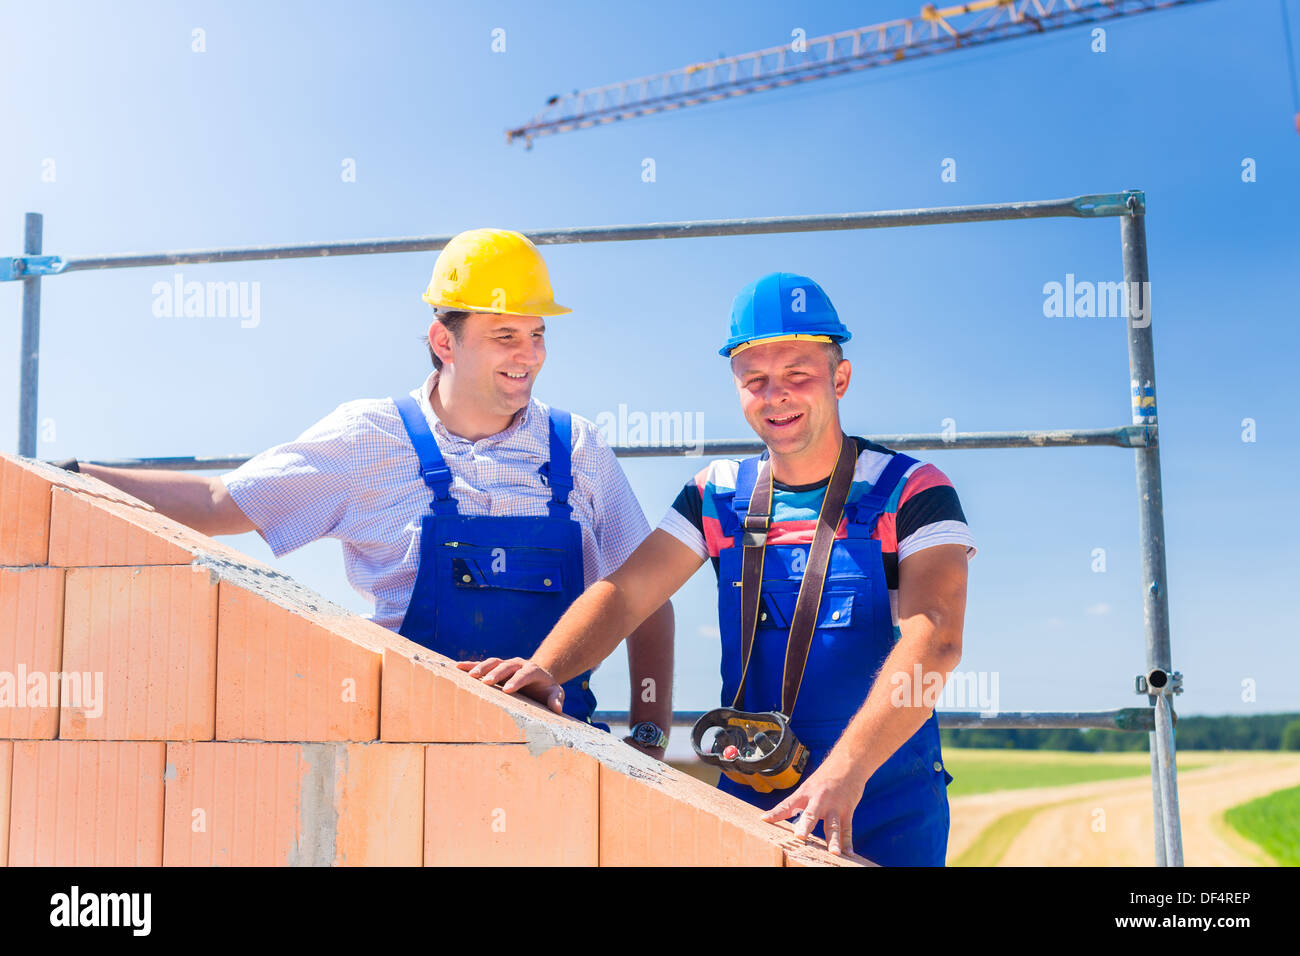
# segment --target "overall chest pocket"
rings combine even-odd
[[[452,551],[449,547],[443,551],[450,555],[450,572],[455,587],[462,589],[480,589],[493,588],[538,593],[563,593],[565,586],[565,552],[560,549],[509,547],[486,548],[470,545],[460,544]]]
[[[790,582],[789,585],[766,584],[760,604],[758,628],[789,629],[793,620],[798,597],[798,582]],[[856,594],[853,590],[832,589],[823,592],[817,614],[816,628],[822,629],[846,628],[852,624]]]

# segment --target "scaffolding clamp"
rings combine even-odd
[[[1181,694],[1183,690],[1182,682],[1183,676],[1181,672],[1173,671],[1172,673],[1156,667],[1144,675],[1138,675],[1135,679],[1135,692],[1140,695],[1172,697],[1177,694]]]
[[[1076,215],[1084,217],[1101,217],[1145,213],[1145,193],[1141,190],[1126,190],[1119,193],[1087,195],[1074,198],[1071,203]]]
[[[0,281],[10,281],[23,279],[35,276],[55,274],[62,272],[66,264],[61,256],[41,256],[33,255],[20,257],[0,257]]]

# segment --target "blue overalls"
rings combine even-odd
[[[846,504],[847,538],[834,541],[814,634],[790,727],[811,752],[803,781],[820,765],[862,704],[896,639],[879,540],[868,537],[904,473],[917,460],[895,453],[875,486],[855,503]],[[946,788],[952,777],[943,769],[937,720],[933,712],[919,730],[879,767],[868,782],[852,819],[853,850],[881,865],[943,866],[945,859],[950,819]],[[787,641],[809,545],[766,546],[761,601],[743,700],[736,707],[749,712],[780,711]],[[734,546],[719,553],[719,610],[722,652],[722,706],[731,706],[742,678],[740,588],[745,520],[758,473],[759,458],[741,461],[735,492],[714,495],[724,534],[734,535]],[[766,811],[793,793],[793,788],[762,793],[722,775],[719,788]],[[823,824],[819,822],[813,834],[823,836]]]
[[[430,512],[421,518],[420,557],[413,591],[399,634],[450,658],[461,661],[531,656],[565,611],[584,589],[581,529],[567,500],[573,485],[571,470],[571,418],[567,412],[551,408],[549,424],[549,461],[537,470],[551,491],[548,516],[461,516],[451,492],[452,477],[417,401],[408,395],[394,400],[418,457],[421,476],[434,494]],[[589,723],[597,702],[589,687],[590,670],[564,684],[564,713]]]

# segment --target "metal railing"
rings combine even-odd
[[[1155,731],[1155,711],[1148,707],[1133,707],[1104,711],[1037,712],[1003,712],[988,714],[977,712],[941,711],[936,715],[940,727],[950,729],[1005,729],[1009,728],[1030,729],[1102,729],[1128,731]],[[592,719],[613,725],[626,724],[631,716],[629,711],[595,711]],[[672,727],[693,726],[706,711],[672,711]]]
[[[1137,677],[1137,692],[1147,695],[1149,707],[1096,712],[1018,712],[986,717],[976,713],[939,713],[941,727],[1104,728],[1148,732],[1150,746],[1156,865],[1183,865],[1177,791],[1173,696],[1181,691],[1181,675],[1172,670],[1169,628],[1162,497],[1145,229],[1145,196],[1139,189],[1122,192],[1043,201],[793,217],[735,219],[545,230],[526,233],[537,245],[785,233],[1044,218],[1119,218],[1124,286],[1143,321],[1126,321],[1132,414],[1130,425],[1106,428],[942,434],[876,435],[869,438],[896,449],[1106,446],[1134,449],[1137,480],[1147,674]],[[42,216],[27,213],[23,256],[0,259],[0,280],[23,282],[19,414],[19,455],[35,457],[41,283],[44,277],[85,270],[439,250],[452,236],[418,237],[71,258],[42,255]],[[688,449],[659,446],[614,446],[624,456],[753,454],[763,447],[753,438],[710,442]],[[249,456],[111,459],[97,463],[113,466],[182,469],[227,469],[239,466]],[[605,712],[605,718],[626,718],[622,712]]]

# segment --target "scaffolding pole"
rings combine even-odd
[[[936,713],[937,722],[942,729],[1101,729],[1125,731],[1154,731],[1157,719],[1155,711],[1148,707],[1133,707],[1107,711],[1019,712],[940,711]],[[630,720],[630,712],[611,710],[594,712],[592,719],[612,725],[625,724]],[[691,726],[707,712],[704,711],[673,711],[671,723],[675,726]]]
[[[1158,432],[1152,319],[1144,204],[1134,203],[1120,220],[1123,270],[1128,307],[1126,319],[1132,423]],[[1168,610],[1161,474],[1158,441],[1134,450],[1137,485],[1147,671],[1172,672]],[[1172,722],[1172,696],[1179,688],[1176,682],[1159,687],[1147,686],[1149,700],[1156,711],[1156,725],[1151,737],[1154,841],[1157,865],[1182,865],[1182,848],[1177,803],[1174,738]]]
[[[1137,425],[1107,429],[1066,429],[1027,431],[908,434],[870,434],[861,437],[897,450],[980,448],[1108,446],[1126,448],[1144,447],[1155,439],[1149,429]],[[611,449],[617,457],[733,457],[760,454],[766,446],[754,439],[721,439],[688,445],[640,444],[629,445],[611,444]],[[145,458],[83,459],[88,464],[127,469],[152,469],[173,471],[234,470],[253,457],[247,454],[227,456],[180,456]]]
[[[39,274],[25,275],[22,279],[22,323],[20,353],[19,429],[18,454],[30,457],[35,457],[37,427],[41,278]],[[38,213],[26,213],[24,227],[24,256],[39,256],[42,251],[43,237],[43,216]]]

